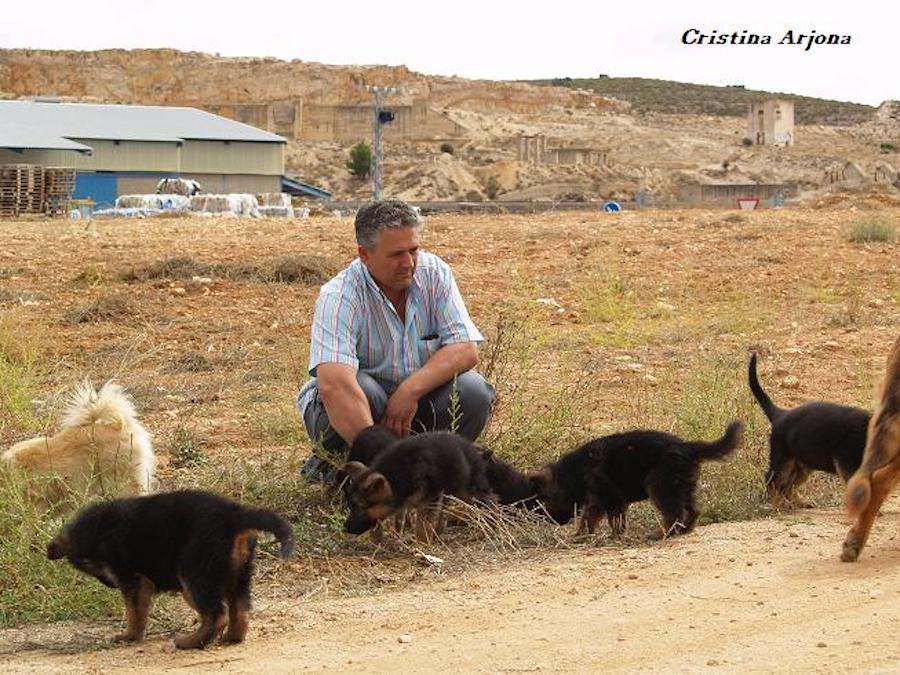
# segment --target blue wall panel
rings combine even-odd
[[[93,200],[96,208],[104,208],[113,206],[118,195],[118,180],[116,174],[88,173],[77,173],[73,198],[83,199],[88,198]]]

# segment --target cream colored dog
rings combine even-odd
[[[0,459],[9,466],[27,472],[55,477],[39,489],[29,490],[35,499],[49,506],[56,504],[69,493],[115,496],[144,494],[155,487],[154,475],[156,462],[149,435],[137,419],[134,405],[121,386],[110,380],[97,392],[90,382],[85,381],[71,395],[58,433],[17,443],[3,453]]]

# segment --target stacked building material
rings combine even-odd
[[[13,217],[24,214],[38,214],[43,212],[44,204],[44,171],[42,166],[23,164],[0,166],[0,216]]]
[[[71,168],[57,167],[46,167],[44,170],[45,202],[44,206],[46,214],[52,217],[67,214],[75,189],[75,170]]]

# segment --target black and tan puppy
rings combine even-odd
[[[594,532],[598,521],[605,514],[614,535],[624,533],[626,526],[626,512],[629,504],[649,498],[662,516],[663,535],[685,533],[693,528],[699,513],[695,502],[695,491],[701,461],[724,458],[739,445],[743,424],[736,420],[727,429],[723,437],[713,442],[685,441],[674,435],[658,431],[640,430],[610,435],[593,440],[567,454],[532,478],[535,490],[551,518],[561,525],[569,522],[577,510],[582,510],[577,534]]]
[[[92,504],[76,515],[48,545],[47,554],[50,559],[66,558],[74,567],[96,578],[107,586],[120,589],[126,604],[127,629],[116,641],[139,641],[143,639],[152,594],[165,591],[181,591],[186,601],[200,616],[200,627],[193,633],[177,637],[174,641],[177,648],[203,648],[227,628],[222,639],[227,642],[242,642],[247,631],[250,606],[250,589],[257,530],[272,532],[280,541],[282,558],[289,558],[293,547],[293,534],[290,524],[270,510],[247,507],[215,494],[201,491],[180,491]]]
[[[360,431],[354,439],[350,447],[347,462],[359,462],[368,466],[381,454],[400,439],[387,428],[379,424],[374,424]]]
[[[429,541],[433,532],[440,532],[443,524],[442,503],[445,496],[452,496],[465,501],[481,500],[488,501],[493,497],[487,482],[482,454],[472,443],[458,435],[447,432],[426,432],[397,441],[375,458],[370,466],[354,460],[345,464],[341,469],[351,480],[345,492],[350,511],[344,530],[353,534],[362,534],[399,511],[415,509],[417,535],[420,540]]]
[[[515,467],[496,456],[493,452],[483,447],[479,447],[484,461],[487,480],[492,492],[496,495],[497,503],[504,505],[517,505],[529,508],[538,506],[534,486],[528,476],[520,471]]]
[[[766,476],[766,497],[774,506],[803,505],[794,492],[814,470],[837,474],[846,483],[860,465],[866,441],[866,434],[871,414],[863,409],[821,401],[809,402],[792,409],[786,409],[776,406],[760,385],[757,375],[757,356],[754,352],[750,359],[748,373],[751,391],[771,424],[769,467]]]

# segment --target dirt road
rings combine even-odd
[[[895,540],[900,514],[894,503],[877,522],[870,544],[858,564],[843,564],[837,559],[846,524],[838,511],[811,511],[758,521],[705,526],[689,536],[648,546],[617,549],[608,547],[524,554],[505,566],[433,576],[400,590],[340,599],[321,593],[301,602],[258,599],[248,639],[243,645],[189,653],[176,652],[166,637],[154,636],[141,645],[67,654],[39,649],[0,656],[1,670],[18,672],[197,671],[258,672],[329,671],[420,672],[618,671],[803,671],[900,670],[900,646],[895,636],[900,614],[900,542]]]

